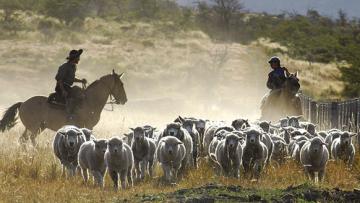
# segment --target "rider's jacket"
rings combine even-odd
[[[268,78],[267,85],[268,88],[274,90],[274,89],[278,89],[282,88],[283,85],[286,79],[285,73],[285,69],[282,67],[278,67],[280,68],[276,68],[268,74]]]
[[[76,66],[76,64],[68,62],[65,63],[59,67],[58,72],[55,78],[58,82],[59,80],[63,81],[63,83],[69,86],[72,86],[74,82],[75,78]]]

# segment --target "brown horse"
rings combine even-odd
[[[36,96],[31,98],[24,102],[19,102],[8,108],[0,122],[0,131],[4,132],[4,131],[13,127],[16,123],[17,118],[16,115],[18,111],[21,120],[25,127],[25,130],[20,138],[20,143],[24,143],[29,139],[28,130],[30,133],[30,138],[33,145],[36,146],[36,136],[46,129],[50,129],[56,131],[64,125],[69,124],[75,125],[79,127],[85,127],[91,129],[97,124],[100,119],[101,113],[110,95],[114,97],[117,104],[125,104],[127,101],[126,93],[121,78],[123,74],[118,75],[113,70],[112,74],[106,75],[97,80],[88,86],[84,91],[85,98],[78,107],[78,108],[75,112],[74,120],[70,123],[67,122],[67,114],[64,107],[60,107],[47,102],[47,97],[41,96]]]
[[[266,94],[263,98],[261,104],[261,120],[277,121],[281,118],[288,116],[295,116],[302,115],[302,111],[300,98],[297,94],[300,88],[299,80],[297,77],[297,73],[294,74],[286,75],[286,80],[285,80],[283,88],[277,90],[273,90]]]

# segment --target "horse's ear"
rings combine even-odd
[[[114,75],[116,74],[114,68],[112,71],[113,76]]]
[[[122,79],[123,75],[124,77],[124,72],[120,74],[119,77],[121,79]]]
[[[287,78],[291,76],[289,74],[288,71],[283,71],[285,72],[285,77]]]
[[[298,77],[298,71],[296,71],[294,75],[296,77]]]

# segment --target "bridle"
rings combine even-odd
[[[110,91],[109,100],[106,104],[110,104],[111,105],[111,109],[108,109],[104,108],[104,110],[109,111],[114,111],[114,104],[116,104],[120,103],[120,102],[116,100],[116,99],[113,95],[113,91],[114,87],[110,88],[109,86]],[[117,77],[117,75],[114,75],[114,77]]]

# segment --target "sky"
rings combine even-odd
[[[300,14],[306,14],[307,9],[313,9],[318,10],[320,14],[334,18],[336,18],[339,10],[340,9],[344,10],[347,14],[349,18],[354,18],[352,17],[360,18],[360,0],[241,0],[244,5],[246,10],[257,12],[265,12],[273,14],[277,14],[286,11],[290,12],[294,11]],[[178,3],[182,5],[196,5],[193,3],[198,0],[178,0]],[[205,0],[203,1],[211,2],[211,0]]]

